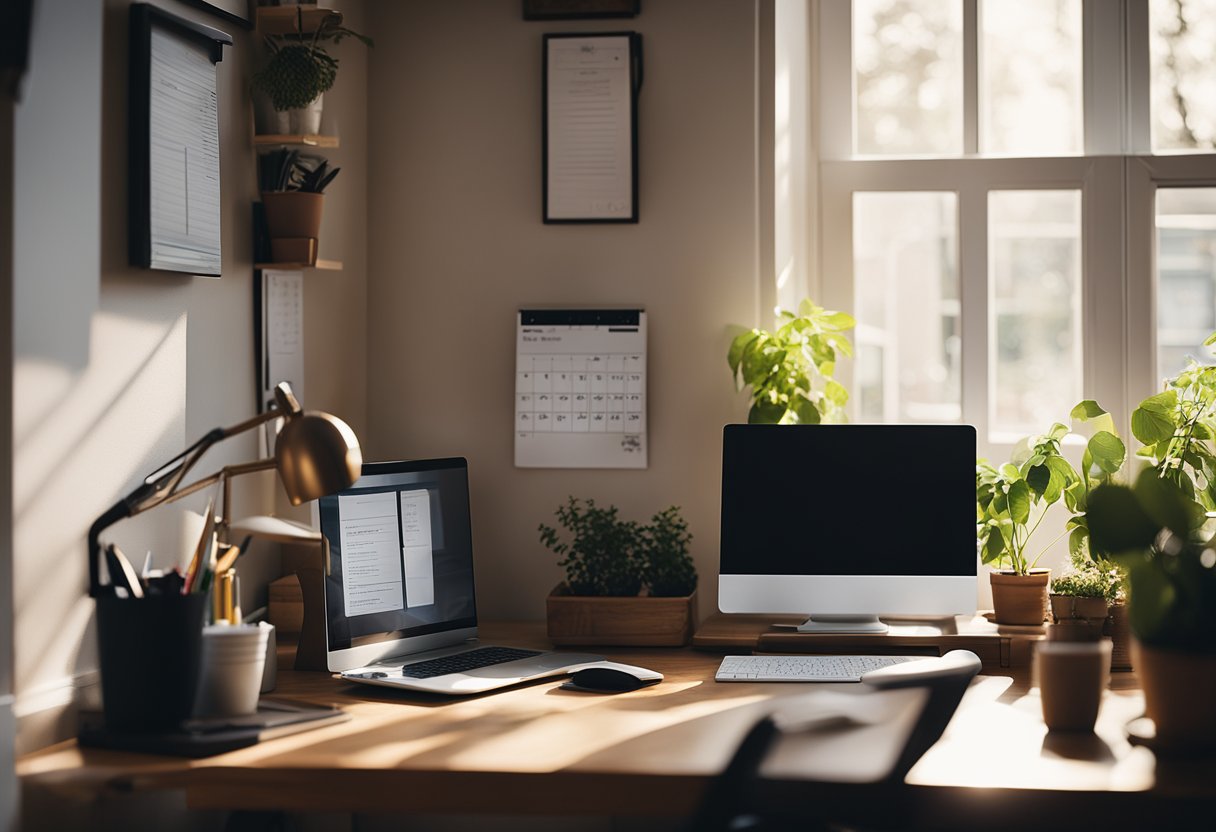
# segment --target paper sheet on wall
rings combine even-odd
[[[262,310],[264,318],[262,324],[262,354],[264,365],[262,369],[262,407],[263,413],[274,400],[274,388],[280,381],[289,383],[298,400],[305,402],[303,344],[303,271],[263,270],[262,275]],[[274,421],[268,424],[267,449],[273,451]]]
[[[648,464],[646,401],[646,312],[636,310],[522,310],[518,313],[515,424],[515,463],[517,467],[646,468]]]
[[[547,219],[628,219],[634,214],[634,161],[632,157],[632,99],[633,67],[629,35],[550,38],[547,42]]]

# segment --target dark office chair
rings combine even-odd
[[[723,773],[711,784],[702,803],[687,828],[690,832],[782,832],[847,828],[898,829],[910,826],[900,799],[902,782],[910,769],[943,734],[972,678],[980,671],[980,660],[970,651],[954,651],[940,658],[898,665],[867,674],[860,689],[851,692],[821,691],[797,699],[756,723],[743,740]]]

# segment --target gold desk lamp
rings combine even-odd
[[[88,539],[90,595],[96,598],[113,592],[112,587],[100,584],[100,533],[115,522],[182,498],[221,481],[223,490],[222,507],[217,526],[224,534],[230,521],[230,484],[233,477],[276,468],[291,503],[297,505],[349,487],[361,475],[362,455],[356,435],[344,421],[328,413],[303,410],[286,382],[275,387],[275,402],[263,413],[231,427],[212,430],[176,457],[145,478],[142,484],[100,516],[90,528]],[[276,439],[274,456],[247,463],[226,466],[214,473],[183,487],[182,480],[211,446],[230,437],[248,431],[277,417],[285,421]]]

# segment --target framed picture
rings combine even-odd
[[[234,42],[228,34],[177,16],[144,2],[130,5],[128,118],[129,136],[129,259],[133,266],[219,277],[221,270],[220,165],[216,64],[222,59],[223,47]]]
[[[637,101],[642,79],[642,37],[636,32],[549,34],[544,36],[542,155],[543,181],[543,221],[547,223],[635,223],[639,222]]]
[[[253,29],[253,7],[256,0],[183,0],[188,4],[202,9],[227,21],[247,29]]]
[[[523,0],[523,18],[528,20],[587,19],[596,18],[632,18],[640,12],[640,0]]]

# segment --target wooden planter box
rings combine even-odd
[[[684,597],[604,597],[571,595],[564,583],[557,586],[547,598],[547,630],[550,641],[556,645],[605,646],[683,646],[690,641],[697,622],[696,605],[696,592]]]

